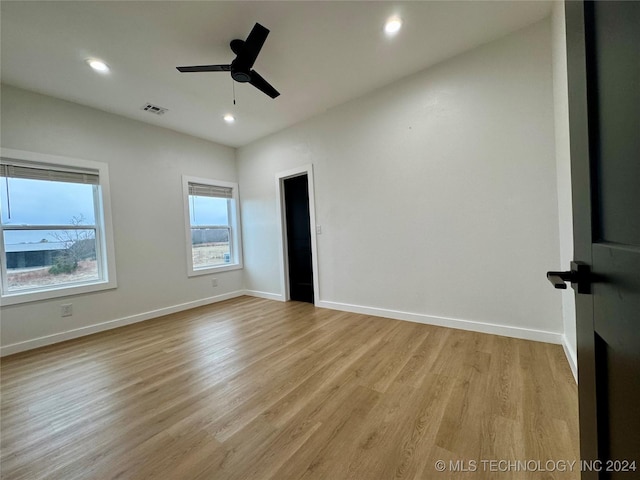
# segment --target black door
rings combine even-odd
[[[615,471],[598,473],[583,472],[583,479],[607,478],[628,479],[640,477],[640,2],[581,2],[567,1],[566,7],[569,87],[569,101],[575,252],[575,260],[585,262],[592,270],[590,293],[576,293],[580,413],[581,457],[586,460],[601,460],[603,468]],[[633,465],[624,463],[635,461],[635,472],[617,472]]]
[[[300,301],[314,303],[310,220],[308,188],[308,178],[306,174],[283,180],[284,189],[288,262],[290,299]]]

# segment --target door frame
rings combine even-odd
[[[277,216],[279,223],[279,255],[280,279],[282,296],[284,301],[290,301],[288,258],[286,226],[286,213],[284,193],[284,180],[307,174],[308,184],[309,210],[311,241],[314,305],[317,306],[320,300],[319,289],[318,258],[316,232],[315,199],[313,168],[313,164],[307,164],[299,167],[276,173],[275,177],[276,187],[276,206]]]

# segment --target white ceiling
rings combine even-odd
[[[179,1],[44,1],[1,1],[1,77],[3,82],[232,146],[241,146],[437,63],[442,60],[540,20],[549,14],[552,4],[540,1],[342,2],[318,1],[249,2]],[[232,82],[229,73],[178,73],[175,66],[228,63],[235,57],[228,45],[233,38],[245,38],[256,21],[272,30],[253,68],[282,92],[274,101],[247,84],[235,84],[237,106],[232,103]],[[404,19],[404,27],[393,39],[383,35],[384,20],[395,13]],[[89,57],[99,57],[111,66],[112,72],[103,76],[92,71],[84,61]],[[139,110],[147,101],[169,109],[165,115],[157,116]],[[237,117],[236,123],[228,126],[221,117],[230,111]]]

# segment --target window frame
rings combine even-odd
[[[187,272],[187,277],[193,277],[227,271],[238,270],[243,268],[242,245],[240,215],[240,208],[238,187],[237,183],[206,178],[182,175],[185,241]],[[229,238],[230,242],[230,263],[199,268],[194,268],[193,263],[193,256],[191,231],[192,227],[191,222],[189,195],[189,183],[208,185],[220,187],[231,188],[232,192],[231,200],[228,204],[228,211],[229,225],[218,225],[196,226],[196,228],[210,227],[217,228],[229,228],[230,232]]]
[[[0,305],[5,306],[82,294],[117,288],[115,253],[110,196],[108,165],[105,163],[62,156],[45,154],[5,148],[0,148],[0,157],[8,162],[14,161],[18,163],[34,163],[51,166],[53,168],[75,168],[96,171],[98,176],[98,188],[94,189],[93,200],[94,198],[95,224],[83,227],[87,229],[95,229],[96,258],[98,262],[98,269],[99,279],[92,281],[70,283],[20,291],[8,291],[6,261],[4,238],[4,231],[28,230],[44,230],[48,227],[63,227],[63,225],[38,225],[6,228],[0,223],[0,272],[2,279],[2,287],[0,291]]]

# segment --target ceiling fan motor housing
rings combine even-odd
[[[238,82],[245,83],[250,82],[251,80],[251,76],[249,72],[238,70],[233,69],[232,65],[231,75],[234,80]]]

